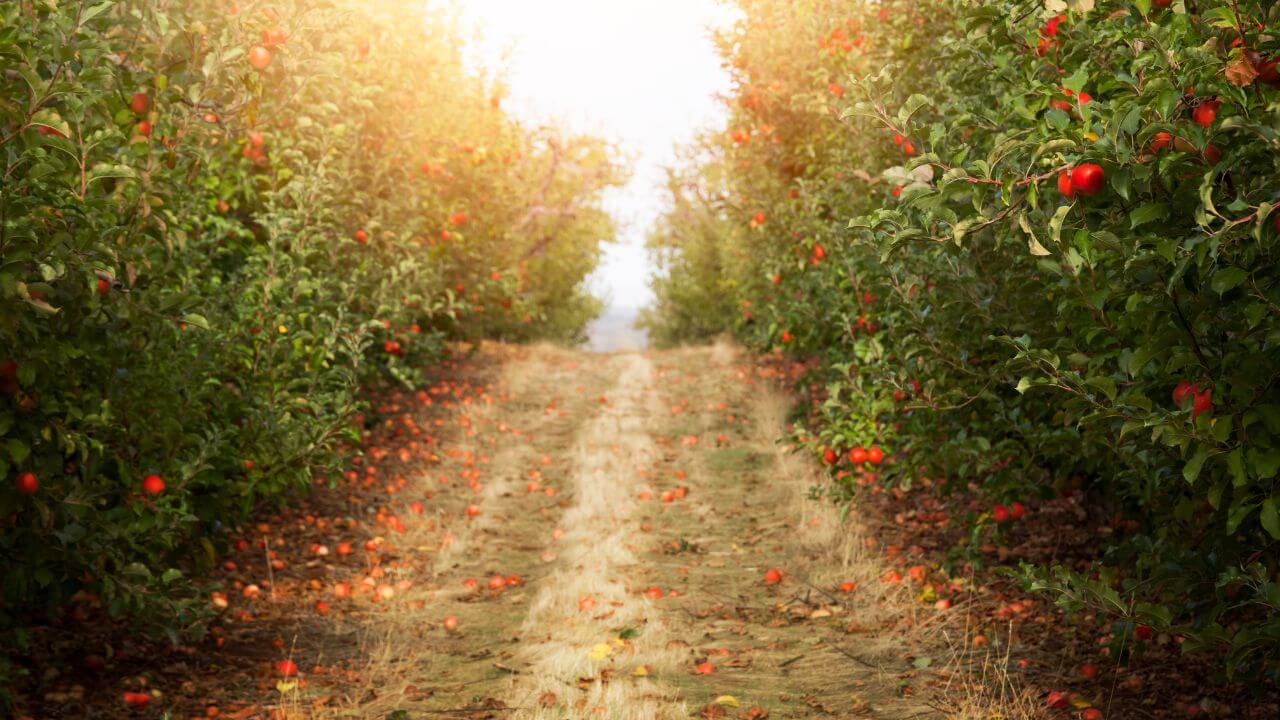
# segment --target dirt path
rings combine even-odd
[[[429,579],[420,577],[399,601],[361,619],[356,630],[369,663],[361,674],[363,691],[350,693],[335,714],[348,717],[502,717],[522,718],[855,717],[908,718],[933,716],[914,691],[923,682],[902,639],[881,629],[884,617],[905,612],[878,580],[881,569],[860,553],[861,540],[826,507],[805,497],[816,479],[808,465],[779,447],[787,404],[764,378],[726,346],[668,353],[593,355],[541,347],[509,359],[493,394],[500,400],[469,415],[470,430],[457,456],[469,459],[470,498],[442,501],[438,524],[400,542],[433,553]],[[432,472],[421,474],[419,490],[439,482]],[[781,582],[771,582],[770,569],[781,572]]]

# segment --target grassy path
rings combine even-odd
[[[901,637],[881,629],[884,617],[903,613],[895,598],[880,591],[879,568],[859,551],[863,543],[824,506],[806,498],[815,478],[807,464],[778,447],[787,402],[726,346],[647,354],[588,355],[542,347],[509,359],[497,381],[496,402],[469,417],[474,431],[459,452],[473,459],[474,493],[463,508],[455,498],[432,530],[401,542],[436,547],[429,582],[415,583],[416,594],[365,619],[366,692],[353,694],[337,714],[351,716],[558,718],[817,717],[930,717],[933,712],[914,696],[922,682]],[[426,473],[417,482],[436,482]]]

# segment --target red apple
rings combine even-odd
[[[265,70],[272,63],[272,54],[270,50],[260,45],[255,45],[250,50],[248,54],[248,63],[255,69],[259,71]]]
[[[1265,58],[1255,53],[1250,53],[1257,56],[1254,62],[1258,75],[1257,79],[1263,83],[1275,87],[1280,87],[1280,68],[1278,68],[1278,62],[1280,62],[1280,57]]]
[[[1105,181],[1105,175],[1102,167],[1092,163],[1087,163],[1072,168],[1070,180],[1072,192],[1087,196],[1095,196],[1103,190]]]
[[[1216,112],[1221,104],[1221,100],[1215,99],[1201,101],[1192,111],[1192,118],[1195,123],[1205,128],[1210,127],[1214,122],[1216,118]]]
[[[32,495],[39,491],[39,482],[35,474],[31,472],[21,472],[16,479],[16,488],[18,493],[24,495]]]
[[[1172,398],[1175,405],[1180,408],[1184,406],[1186,399],[1198,391],[1198,386],[1187,381],[1183,381],[1177,385],[1172,393]]]
[[[162,478],[154,473],[144,478],[141,485],[143,492],[149,495],[158,495],[165,491],[165,484]]]
[[[1074,190],[1072,186],[1070,170],[1066,170],[1059,174],[1057,180],[1057,187],[1059,192],[1068,199],[1074,198]]]
[[[1193,418],[1197,417],[1203,413],[1207,412],[1211,413],[1214,408],[1212,401],[1212,388],[1199,392],[1195,392],[1192,405],[1192,414]]]
[[[268,30],[264,30],[261,35],[264,46],[271,47],[282,44],[286,41],[287,35],[283,28],[277,27]]]

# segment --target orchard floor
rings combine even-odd
[[[1008,652],[974,647],[972,621],[962,606],[937,611],[909,577],[893,583],[890,560],[854,519],[808,496],[824,475],[780,444],[789,404],[777,367],[759,364],[727,345],[673,351],[598,355],[556,348],[487,346],[445,369],[432,388],[380,396],[346,476],[308,497],[299,509],[263,517],[227,539],[239,548],[220,561],[209,598],[220,607],[211,638],[191,646],[163,647],[123,638],[89,615],[78,629],[44,628],[26,665],[33,678],[19,694],[18,717],[43,718],[589,718],[991,718],[1074,717],[1100,699],[1080,694],[1071,710],[1045,713],[1041,690],[1019,687],[1008,676]],[[149,708],[126,708],[120,700],[124,691],[149,693]]]

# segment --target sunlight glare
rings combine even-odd
[[[507,107],[526,119],[554,119],[574,130],[595,133],[615,142],[633,162],[634,177],[607,202],[620,225],[619,243],[607,247],[605,259],[593,280],[593,287],[611,303],[608,313],[631,315],[651,298],[646,282],[650,269],[643,247],[644,239],[662,204],[663,167],[675,163],[674,149],[723,116],[716,96],[729,90],[728,74],[721,66],[709,29],[732,25],[737,10],[713,0],[459,0],[457,6],[465,23],[474,24],[480,35],[471,49],[472,60],[494,71],[508,85]]]

